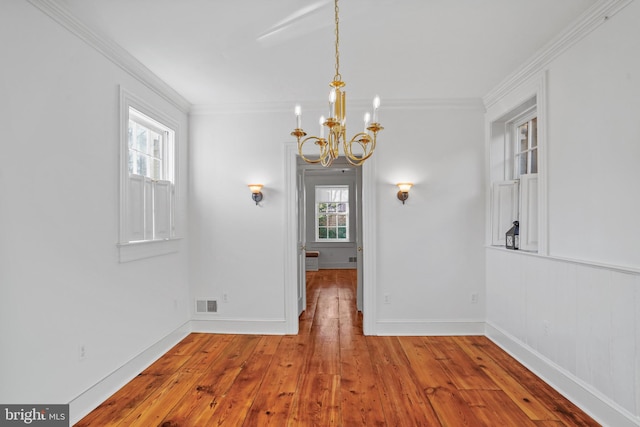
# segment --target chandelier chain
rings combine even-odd
[[[335,0],[335,72],[334,81],[341,81],[341,75],[339,71],[339,61],[340,63],[339,54],[339,13],[338,0]]]

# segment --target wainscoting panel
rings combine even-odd
[[[486,252],[487,271],[487,335],[508,351],[519,353],[517,357],[558,389],[597,419],[607,425],[640,426],[640,366],[638,350],[640,343],[640,271],[540,256],[519,251],[508,251],[504,249],[488,248]],[[531,366],[532,359],[539,367]],[[545,372],[540,372],[540,366],[544,366]]]

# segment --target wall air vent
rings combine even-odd
[[[217,301],[215,300],[196,300],[196,313],[216,313],[217,311]]]

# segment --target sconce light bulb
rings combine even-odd
[[[412,183],[398,183],[397,185],[400,190],[400,191],[405,192],[409,192],[409,191],[413,185]]]
[[[263,187],[263,185],[261,184],[249,184],[248,187],[250,188],[251,192],[255,194],[261,192],[261,190]]]

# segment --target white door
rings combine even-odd
[[[362,205],[362,169],[358,168],[356,175],[356,212],[357,216],[356,225],[356,248],[357,250],[356,254],[357,260],[356,266],[357,270],[357,288],[356,292],[357,298],[357,311],[363,311],[363,257],[364,255],[362,233],[362,224],[363,226],[362,217],[363,212]]]
[[[304,173],[303,168],[297,168],[296,175],[296,191],[298,220],[297,233],[297,282],[298,290],[297,294],[298,316],[306,309],[306,269],[305,265],[306,259],[306,219]]]

